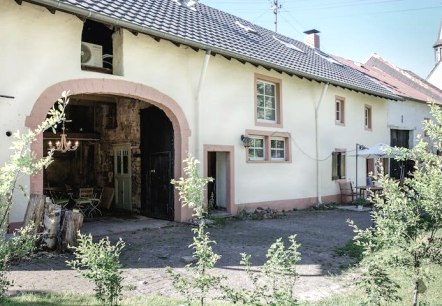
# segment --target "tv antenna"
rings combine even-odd
[[[275,27],[275,32],[277,32],[278,20],[278,15],[279,11],[282,7],[278,0],[273,0],[272,6],[271,9],[272,9],[275,16],[275,23],[274,21]]]

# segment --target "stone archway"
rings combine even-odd
[[[185,158],[188,151],[189,139],[191,133],[189,125],[182,109],[177,102],[168,96],[153,88],[142,84],[122,80],[102,79],[76,79],[60,82],[49,87],[41,94],[35,103],[30,114],[26,119],[25,125],[29,128],[34,128],[44,120],[50,108],[61,95],[62,91],[69,91],[69,95],[90,94],[105,94],[126,97],[148,102],[163,110],[172,123],[174,131],[175,146],[174,161],[175,159],[174,169],[175,177],[178,178],[182,176],[182,165],[181,161]],[[183,209],[180,204],[176,191],[174,204],[175,210],[175,221],[185,221],[191,218],[191,211],[188,209]],[[31,193],[43,194],[43,175],[39,174],[31,177],[30,188]],[[43,156],[43,135],[39,135],[37,140],[30,146],[38,158]]]

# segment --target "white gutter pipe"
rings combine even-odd
[[[195,98],[195,134],[194,132],[195,138],[195,158],[200,161],[200,147],[199,149],[200,143],[200,97],[207,70],[211,54],[211,50],[206,50],[203,66],[201,71],[198,85]]]
[[[318,204],[322,204],[321,185],[320,175],[319,170],[319,141],[318,120],[318,114],[320,106],[326,94],[328,89],[329,83],[326,83],[323,88],[319,101],[315,105],[315,149],[316,171],[316,195],[318,203]]]

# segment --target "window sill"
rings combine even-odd
[[[267,164],[269,163],[278,164],[291,163],[291,161],[287,160],[248,160],[245,162],[250,163],[254,163],[259,164],[263,163]]]
[[[260,121],[256,121],[255,124],[256,126],[271,127],[278,128],[282,128],[282,124],[277,122],[272,122]]]
[[[81,70],[86,71],[90,71],[102,73],[107,74],[111,74],[112,76],[113,72],[112,69],[108,68],[97,67],[85,65],[81,65]]]

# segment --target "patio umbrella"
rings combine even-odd
[[[388,150],[393,148],[388,145],[383,143],[379,143],[369,148],[359,150],[357,156],[368,158],[389,158],[397,156],[392,152],[389,155]]]
[[[388,145],[383,143],[379,143],[369,148],[366,148],[360,144],[356,144],[356,154],[354,155],[349,155],[352,156],[356,156],[356,186],[358,186],[358,163],[357,161],[358,157],[363,157],[367,159],[382,158],[389,158],[394,157],[394,154],[388,154],[387,152],[391,147]],[[363,147],[363,149],[360,148]]]
[[[369,148],[363,149],[358,151],[357,154],[358,157],[363,157],[367,159],[388,158],[388,159],[393,158],[399,155],[399,154],[394,152],[394,148],[386,144],[382,143],[379,143]],[[404,176],[403,169],[403,165],[401,165],[400,180],[402,181]]]

